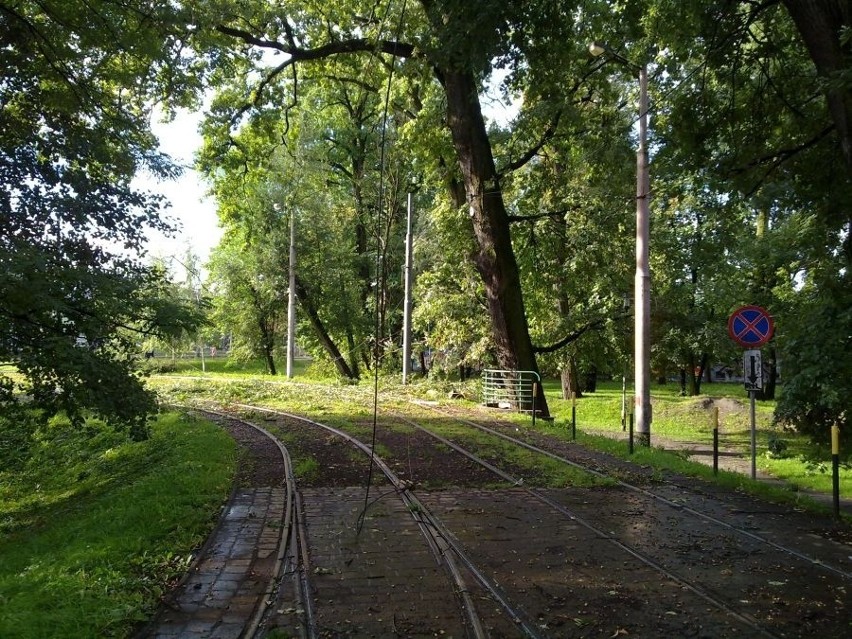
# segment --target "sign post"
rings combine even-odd
[[[745,387],[750,399],[751,453],[751,478],[756,479],[756,415],[755,398],[756,392],[763,389],[763,380],[762,357],[759,347],[771,339],[774,329],[774,321],[770,314],[764,309],[758,306],[750,305],[739,308],[729,317],[728,324],[729,335],[736,343],[745,348],[743,362],[743,372]]]
[[[762,361],[762,355],[760,350],[752,349],[744,351],[743,368],[745,389],[748,391],[757,391],[762,390],[763,386]]]
[[[757,391],[762,390],[763,386],[762,373],[762,359],[760,350],[751,349],[744,351],[743,368],[744,383],[750,399],[750,419],[751,451],[751,478],[756,479],[756,415],[755,396]]]

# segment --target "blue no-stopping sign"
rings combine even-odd
[[[774,331],[774,322],[770,314],[764,309],[758,306],[749,305],[737,309],[730,317],[728,323],[729,334],[733,340],[743,347],[750,349],[756,348],[768,342]]]

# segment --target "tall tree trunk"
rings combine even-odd
[[[768,262],[761,262],[756,264],[751,287],[752,299],[758,304],[771,308],[774,298],[773,290],[778,282],[779,264]],[[771,342],[767,347],[769,354],[768,362],[769,366],[769,374],[764,389],[756,393],[757,399],[774,399],[777,374],[776,360],[777,356],[775,347]],[[758,243],[764,242],[769,229],[769,212],[765,209],[760,209],[757,214],[755,236]]]
[[[347,325],[346,332],[347,344],[347,348],[349,356],[348,365],[352,375],[352,379],[356,379],[360,378],[359,354],[358,354],[353,331],[351,325]]]
[[[598,375],[598,370],[596,365],[591,365],[589,370],[585,373],[585,391],[591,393],[597,392],[596,391]]]
[[[504,369],[527,370],[539,373],[528,328],[518,267],[511,242],[508,217],[478,97],[478,88],[473,72],[450,70],[442,74],[447,100],[448,124],[464,181],[467,201],[477,245],[474,263],[484,283],[495,348],[499,366]],[[537,403],[543,416],[550,416],[546,400],[543,395]]]
[[[269,327],[263,319],[259,319],[258,323],[261,334],[261,341],[264,359],[266,364],[266,368],[269,375],[276,376],[277,372],[276,366],[274,360],[274,339]]]
[[[707,363],[709,358],[707,353],[702,353],[699,360],[697,369],[695,372],[694,396],[701,394],[701,385],[704,378],[705,371],[707,368]]]
[[[695,355],[694,353],[690,352],[687,360],[688,364],[688,395],[691,397],[696,396],[698,393],[697,389],[699,385],[696,380],[696,373],[697,365]]]
[[[310,322],[321,344],[328,355],[332,360],[337,370],[340,375],[349,379],[356,379],[346,360],[342,355],[339,349],[327,331],[314,305],[312,304],[311,299],[306,288],[301,281],[297,278],[296,283],[296,289],[298,298],[302,307]]]
[[[776,349],[772,344],[767,347],[768,356],[766,360],[768,372],[764,388],[756,393],[756,398],[760,400],[771,400],[775,399],[776,388],[777,384],[777,353]]]
[[[579,382],[579,376],[574,356],[568,355],[565,360],[561,374],[562,398],[567,400],[571,398],[572,392],[575,398],[580,398],[582,394]]]
[[[852,4],[847,0],[782,0],[799,32],[818,73],[825,78],[840,80],[836,76],[848,68],[848,60],[852,50],[849,43],[843,44],[840,38],[843,27],[852,27]],[[847,83],[835,82],[827,89],[826,98],[829,111],[837,132],[848,175],[852,176],[852,91]]]

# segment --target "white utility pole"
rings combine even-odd
[[[295,303],[296,299],[295,280],[295,262],[296,258],[295,245],[295,210],[291,210],[290,215],[290,235],[289,258],[289,283],[288,308],[286,375],[289,380],[293,377],[293,362],[295,354],[296,326]]]
[[[404,291],[404,315],[403,338],[403,374],[402,381],[404,385],[408,383],[411,361],[411,324],[412,302],[412,261],[413,257],[412,240],[413,198],[409,192],[407,203],[406,251],[405,258]]]
[[[639,147],[637,151],[636,240],[635,309],[635,333],[634,356],[636,433],[639,444],[649,446],[652,417],[650,394],[650,280],[649,251],[650,229],[649,202],[650,193],[649,160],[647,145],[648,96],[647,85],[647,66],[643,65],[639,67],[640,98],[639,103]]]
[[[637,153],[636,224],[635,248],[636,252],[636,267],[634,283],[634,371],[635,381],[634,410],[637,439],[640,445],[650,446],[652,414],[650,394],[650,280],[649,251],[650,229],[649,203],[650,193],[649,160],[647,145],[648,114],[649,108],[647,66],[634,64],[604,44],[594,42],[589,45],[589,52],[596,57],[606,53],[613,59],[637,72],[639,83],[639,141]]]

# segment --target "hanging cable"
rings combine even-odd
[[[375,223],[376,249],[375,267],[376,271],[375,292],[373,361],[373,410],[371,444],[371,448],[363,509],[358,517],[357,534],[361,532],[369,505],[370,491],[375,463],[375,453],[377,433],[379,369],[380,301],[380,289],[383,254],[381,226],[385,194],[386,148],[388,113],[391,87],[396,66],[396,45],[401,35],[407,0],[403,0],[394,40],[394,49],[387,81],[383,110],[382,129],[380,144],[380,174],[378,198]],[[390,13],[391,3],[389,1],[385,17]]]

